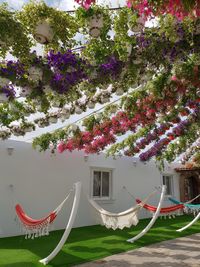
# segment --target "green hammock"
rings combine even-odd
[[[173,198],[170,197],[168,198],[172,203],[177,204],[183,204],[186,210],[186,211],[190,212],[188,211],[194,212],[194,211],[198,212],[200,209],[200,204],[193,204],[181,202]]]

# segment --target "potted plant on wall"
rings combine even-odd
[[[88,9],[84,9],[83,7],[79,7],[76,11],[76,17],[80,27],[92,37],[95,38],[99,37],[104,38],[106,37],[108,32],[111,28],[111,21],[109,11],[103,7],[95,5],[93,5]]]
[[[69,47],[72,42],[72,38],[77,30],[77,26],[75,22],[75,19],[66,12],[57,10],[54,8],[48,6],[42,1],[38,2],[33,0],[26,4],[23,8],[18,14],[17,16],[20,21],[30,32],[38,43],[44,44],[56,50],[61,47]]]

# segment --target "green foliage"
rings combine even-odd
[[[100,31],[100,38],[103,40],[107,39],[108,37],[107,35],[109,30],[111,29],[111,15],[109,9],[105,7],[97,5],[93,5],[87,10],[82,7],[79,7],[75,12],[76,19],[78,24],[79,24],[79,28],[81,28],[82,29],[84,33],[88,33],[88,27],[93,16],[102,16],[103,18],[103,26]]]
[[[10,52],[15,56],[21,59],[26,59],[26,57],[28,57],[32,44],[29,37],[28,38],[28,33],[23,25],[18,22],[15,17],[15,13],[9,10],[8,6],[4,3],[0,5],[0,49],[0,57],[4,58],[6,56],[7,52]]]
[[[46,49],[50,49],[58,50],[62,48],[66,48],[71,47],[74,43],[72,39],[77,31],[78,27],[75,21],[75,19],[66,12],[57,10],[55,8],[47,6],[44,1],[39,1],[31,0],[28,4],[24,5],[22,10],[18,12],[17,17],[21,23],[25,26],[28,31],[34,35],[36,26],[41,22],[46,21],[48,22],[53,30],[54,35],[53,36],[53,40],[47,45]]]

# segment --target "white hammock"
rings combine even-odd
[[[100,206],[93,200],[88,198],[89,202],[94,208],[97,211],[100,216],[99,215],[100,220],[100,224],[105,226],[106,228],[110,229],[110,228],[114,230],[118,229],[122,229],[126,227],[130,228],[133,225],[137,225],[139,220],[138,219],[138,213],[139,211],[152,195],[156,193],[156,191],[152,193],[149,196],[140,203],[129,209],[120,213],[112,213],[104,209]]]

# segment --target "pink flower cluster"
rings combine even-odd
[[[96,0],[75,0],[75,2],[76,2],[80,5],[87,10],[89,9],[92,4],[95,4]]]
[[[190,16],[196,18],[200,17],[200,1],[196,0],[196,2],[193,9],[189,11],[185,9],[183,2],[183,0],[174,0],[162,1],[158,4],[156,0],[153,4],[153,1],[143,0],[128,0],[127,2],[127,6],[136,10],[137,10],[140,16],[144,16],[146,19],[149,18],[165,14],[170,14],[174,16],[179,20],[183,20],[185,17]]]
[[[157,98],[151,94],[145,97],[142,97],[135,102],[127,106],[125,111],[120,111],[110,119],[107,119],[101,123],[95,125],[91,131],[82,131],[65,141],[60,143],[58,146],[58,151],[62,153],[65,150],[72,151],[76,149],[85,151],[85,153],[97,153],[103,150],[107,146],[116,142],[116,136],[119,135],[124,134],[129,131],[135,132],[140,127],[144,127],[148,125],[155,124],[157,120],[157,114],[163,113],[164,114],[171,110],[177,103],[181,95],[184,95],[187,89],[187,80],[182,81],[172,76],[171,84],[163,90],[164,98]],[[152,133],[149,133],[146,140],[143,139],[134,146],[133,151],[127,151],[127,155],[137,153],[153,141],[158,139],[162,135],[174,124],[180,123],[181,119],[177,116],[170,122],[163,124]],[[187,107],[183,107],[179,114],[182,116],[187,116],[190,112],[189,108],[196,109],[196,103],[199,103],[200,99],[196,99],[196,102],[192,101],[188,102]],[[176,137],[182,134],[182,128],[174,129],[171,134],[168,135],[164,143],[166,144],[171,141]]]

